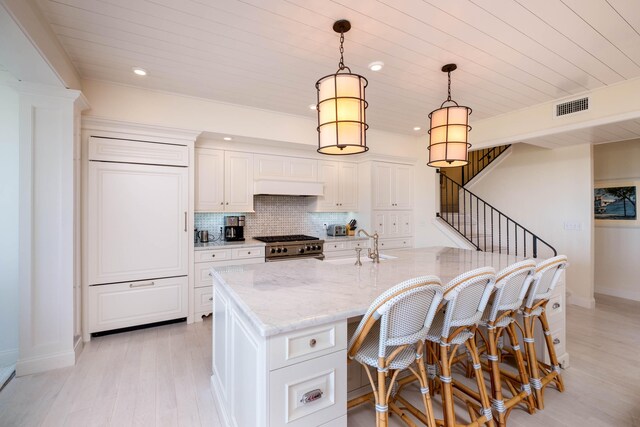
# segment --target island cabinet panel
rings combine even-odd
[[[218,283],[214,274],[213,373],[211,380],[223,424],[233,426],[249,426],[266,427],[287,426],[291,427],[324,425],[346,427],[346,406],[347,386],[346,349],[347,343],[346,320],[282,333],[266,337],[261,335],[241,307],[235,303],[223,284]]]

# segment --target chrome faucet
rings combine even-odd
[[[379,251],[378,246],[378,239],[379,237],[377,232],[376,232],[372,235],[367,232],[363,229],[359,229],[357,234],[358,236],[362,233],[364,233],[367,237],[372,238],[374,242],[374,246],[373,251],[369,247],[368,250],[368,257],[372,259],[374,263],[379,263],[380,261]]]

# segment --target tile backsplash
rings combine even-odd
[[[256,195],[254,199],[254,207],[255,213],[195,213],[195,227],[199,230],[209,230],[209,235],[218,238],[223,222],[224,215],[246,215],[245,232],[245,237],[294,234],[305,234],[322,238],[326,236],[323,224],[346,224],[354,215],[347,213],[320,213],[310,212],[313,197]]]

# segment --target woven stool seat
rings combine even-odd
[[[442,334],[445,318],[445,313],[441,311],[435,316],[432,325],[427,335],[426,340],[436,343],[440,342]],[[459,333],[448,342],[452,345],[462,344],[475,334],[473,332],[467,329]]]
[[[354,358],[357,362],[373,367],[377,367],[379,358],[378,354],[379,344],[379,331],[375,330],[368,334]],[[416,345],[409,345],[402,349],[388,365],[388,369],[395,370],[403,370],[410,366],[416,359]],[[387,346],[385,357],[389,356],[401,346]]]

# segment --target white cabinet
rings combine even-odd
[[[94,286],[88,287],[89,297],[88,317],[89,323],[88,328],[91,333],[168,320],[187,317],[188,307],[188,277],[178,277]]]
[[[373,209],[411,209],[413,205],[413,167],[410,165],[397,164],[380,162],[374,162],[372,171],[373,191]]]
[[[413,233],[413,215],[411,211],[374,211],[374,217],[373,230],[377,232],[380,238],[387,238],[403,236],[411,236]]]
[[[195,210],[207,212],[253,212],[253,154],[204,148],[197,148],[195,154],[196,175],[195,194]]]
[[[88,284],[92,285],[173,276],[188,275],[188,237],[188,168],[124,163],[114,163],[99,161],[90,161],[88,167],[87,263],[88,269]]]
[[[318,178],[318,160],[294,157],[256,154],[254,157],[254,180],[264,179],[269,180],[288,180],[308,182],[317,182]]]
[[[357,164],[353,163],[333,161],[318,161],[318,180],[324,183],[324,195],[318,197],[315,206],[315,211],[326,212],[352,212],[358,210],[358,188],[357,186],[358,174]]]
[[[202,317],[212,313],[213,290],[212,287],[213,282],[210,270],[212,268],[236,265],[243,265],[261,263],[265,261],[264,245],[257,246],[244,246],[237,248],[224,248],[200,250],[195,251],[194,278],[194,318],[195,322],[202,321]]]
[[[323,253],[326,259],[339,258],[345,258],[356,257],[356,248],[361,248],[365,251],[362,253],[363,257],[367,253],[366,249],[370,247],[370,243],[371,239],[363,237],[353,237],[349,238],[332,240],[326,239],[323,248]]]

